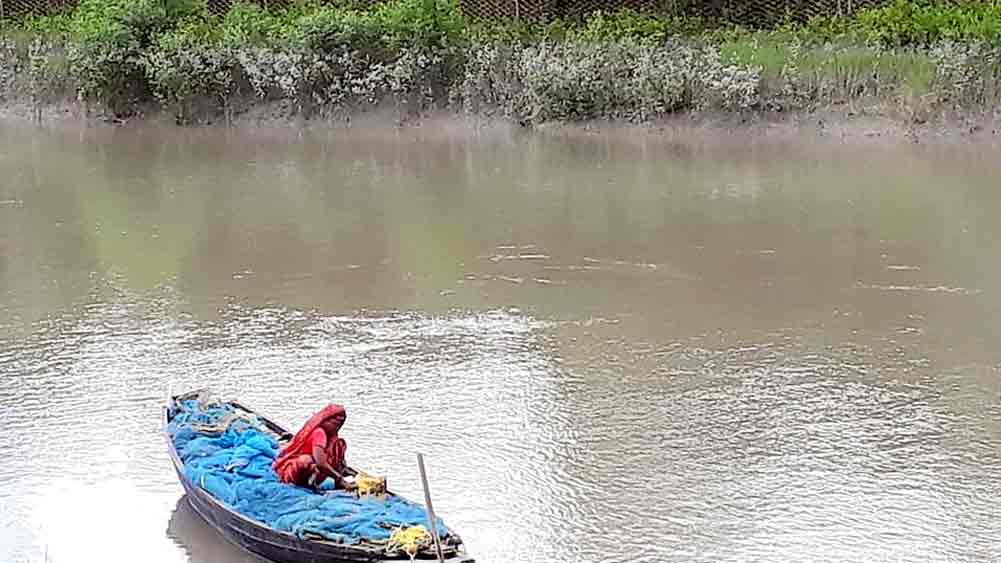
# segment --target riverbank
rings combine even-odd
[[[485,118],[446,111],[425,114],[401,122],[393,110],[373,111],[336,118],[308,120],[283,114],[280,108],[259,107],[236,116],[227,124],[221,121],[178,127],[171,113],[162,111],[125,118],[111,118],[99,113],[86,116],[82,105],[62,104],[43,109],[40,127],[74,131],[78,127],[95,128],[156,130],[161,134],[170,130],[211,129],[222,127],[253,136],[283,136],[289,131],[338,134],[349,131],[353,137],[383,136],[396,133],[423,140],[432,139],[462,140],[501,137],[510,140],[529,138],[601,139],[612,143],[701,144],[716,146],[783,143],[868,146],[919,145],[993,150],[1001,147],[1001,117],[989,115],[946,118],[917,124],[877,114],[847,114],[837,109],[794,114],[752,113],[690,113],[678,114],[643,123],[634,123],[617,120],[592,120],[572,123],[552,122],[527,128],[502,118]],[[35,109],[29,104],[8,105],[0,108],[0,124],[19,128],[32,125],[36,121]]]
[[[198,2],[126,2],[122,0],[86,0],[75,11],[7,26],[0,42],[0,98],[4,115],[37,119],[88,119],[120,124],[137,120],[166,120],[181,125],[333,125],[374,118],[408,125],[443,115],[469,122],[505,122],[520,127],[593,127],[597,122],[649,126],[683,123],[712,128],[794,128],[823,134],[898,136],[906,138],[995,135],[1001,101],[1001,32],[988,25],[964,25],[957,8],[941,9],[939,21],[907,11],[912,3],[902,0],[847,21],[833,20],[758,32],[634,14],[596,15],[583,23],[524,26],[471,24],[451,1],[399,0],[366,10],[311,6],[272,12],[239,3],[223,16],[210,16]],[[972,9],[989,22],[998,4],[990,3]]]

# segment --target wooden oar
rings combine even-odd
[[[431,533],[436,550],[439,563],[444,563],[444,558],[442,549],[437,531],[437,525],[430,494],[429,486],[424,463],[423,454],[418,453],[417,455],[420,473],[424,491],[426,505],[430,523]]]

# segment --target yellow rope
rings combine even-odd
[[[404,528],[398,528],[393,530],[387,548],[388,551],[392,551],[401,550],[409,555],[413,562],[417,555],[421,550],[431,548],[432,538],[424,526],[419,525],[414,527]]]
[[[384,499],[386,492],[386,481],[385,477],[374,477],[360,471],[355,477],[355,483],[357,487],[357,491],[359,498],[363,496],[377,496]]]

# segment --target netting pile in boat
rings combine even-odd
[[[225,404],[202,404],[197,399],[177,402],[168,430],[183,463],[186,476],[193,482],[236,511],[277,530],[293,533],[302,538],[320,538],[346,544],[387,545],[394,529],[422,526],[430,529],[425,508],[391,494],[382,498],[358,498],[352,493],[333,490],[328,481],[323,492],[280,483],[271,467],[279,449],[277,437],[251,415]],[[450,534],[441,520],[436,520],[439,537],[445,538]]]

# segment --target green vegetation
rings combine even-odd
[[[687,110],[807,110],[832,104],[877,102],[904,109],[912,118],[934,110],[992,108],[998,103],[1001,80],[1001,2],[946,3],[929,0],[896,0],[848,19],[816,19],[761,31],[689,18],[647,16],[636,12],[596,13],[583,21],[540,24],[467,21],[454,0],[394,0],[366,9],[308,1],[268,12],[254,4],[237,3],[223,16],[210,15],[204,0],[82,0],[73,11],[5,23],[0,41],[0,96],[29,96],[37,106],[61,97],[82,99],[121,116],[155,105],[171,109],[182,123],[206,116],[227,115],[261,101],[286,103],[290,112],[310,115],[389,103],[406,114],[451,104],[479,114],[496,114],[525,123],[610,117],[643,120]]]
[[[1001,2],[946,3],[927,0],[895,0],[886,6],[861,13],[852,25],[862,36],[889,46],[928,46],[943,41],[975,41],[998,42],[1001,38]]]

